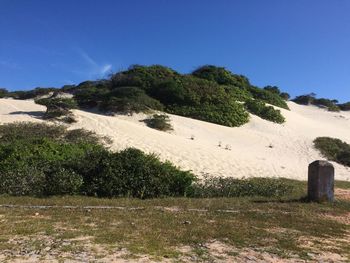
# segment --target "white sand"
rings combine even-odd
[[[184,169],[191,170],[197,175],[208,174],[216,176],[251,177],[284,177],[296,179],[307,180],[307,168],[309,163],[322,157],[313,147],[312,140],[319,136],[328,136],[338,138],[350,143],[350,112],[333,113],[313,106],[302,106],[289,102],[291,111],[281,110],[287,121],[282,125],[272,123],[253,116],[248,124],[238,128],[231,128],[174,115],[170,115],[174,130],[170,133],[162,132],[146,127],[144,123],[139,121],[147,116],[140,113],[131,117],[125,116],[119,116],[111,117],[77,110],[73,111],[79,122],[70,126],[72,128],[85,128],[101,134],[110,136],[114,142],[111,148],[115,150],[123,149],[127,147],[135,147],[148,152],[156,153],[164,160],[169,160]],[[0,99],[0,123],[19,121],[42,121],[36,116],[46,108],[36,104],[32,101],[25,101],[5,99]],[[336,179],[350,181],[350,169],[334,163],[336,170]],[[231,150],[225,150],[226,145],[230,146]],[[222,145],[218,147],[220,140]],[[194,140],[190,139],[193,134]]]

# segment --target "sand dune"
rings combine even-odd
[[[123,149],[127,147],[135,147],[150,153],[156,153],[164,160],[169,160],[184,169],[191,170],[198,175],[207,174],[217,176],[250,177],[283,177],[306,180],[308,162],[323,158],[313,147],[312,140],[319,136],[329,136],[339,138],[350,143],[350,112],[333,113],[313,106],[301,106],[289,101],[291,111],[281,110],[287,121],[282,125],[271,123],[252,115],[249,124],[236,128],[231,128],[169,114],[174,128],[173,132],[167,133],[148,128],[141,120],[145,118],[145,114],[137,114],[133,116],[106,116],[78,110],[73,111],[78,121],[69,127],[74,128],[85,128],[101,134],[110,136],[114,142],[111,148],[115,150]],[[25,101],[5,99],[0,99],[0,123],[19,121],[35,121],[40,122],[40,115],[46,108],[29,100]],[[336,179],[350,181],[350,169],[334,163],[336,170]],[[232,149],[226,151],[226,145]],[[193,135],[195,140],[190,140]],[[218,146],[220,141],[222,146]]]

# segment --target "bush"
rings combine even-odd
[[[17,196],[31,195],[32,196],[43,196],[45,191],[45,175],[43,171],[34,166],[27,164],[20,164],[14,163],[10,165],[12,166],[4,167],[0,165],[1,169],[0,174],[0,194],[7,194]]]
[[[38,87],[33,90],[23,91],[16,91],[10,92],[6,95],[15,99],[25,100],[28,99],[33,99],[42,96],[48,95],[59,89],[53,88],[44,88]]]
[[[145,91],[139,88],[135,87],[121,87],[113,90],[105,95],[105,99],[101,102],[100,107],[101,110],[106,111],[117,113],[122,113],[131,114],[135,112],[137,113],[142,112],[146,112],[152,110],[162,110],[163,106],[160,102],[148,96]]]
[[[130,148],[118,153],[114,153],[102,158],[100,166],[100,172],[97,178],[97,183],[95,183],[95,188],[98,196],[113,197],[126,197],[149,198],[164,196],[184,196],[195,177],[189,172],[181,171],[168,162],[162,163],[155,155],[147,155],[136,149]]]
[[[280,111],[275,109],[271,106],[266,106],[264,102],[259,101],[255,100],[250,100],[245,103],[245,106],[249,112],[262,118],[266,120],[281,124],[285,122],[285,118],[282,115]]]
[[[6,89],[2,88],[0,88],[0,98],[3,98],[7,96],[8,95],[8,91]]]
[[[200,67],[191,73],[193,74],[191,75],[211,81],[213,81],[221,85],[232,85],[240,88],[244,88],[250,86],[249,80],[244,76],[240,75],[236,75],[231,72],[223,67],[219,67],[211,65],[206,65]]]
[[[146,90],[151,88],[160,82],[167,81],[165,80],[175,79],[180,76],[177,72],[167,67],[159,65],[146,66],[136,65],[132,65],[127,71],[123,71],[115,74],[111,77],[112,87],[123,87],[127,86],[140,87]]]
[[[349,102],[342,104],[338,104],[338,107],[343,111],[350,111],[350,102]]]
[[[109,197],[119,196],[143,198],[148,198],[164,196],[184,196],[195,178],[190,172],[180,170],[168,162],[161,162],[155,155],[148,155],[136,149],[127,149],[121,152],[114,153],[109,151],[100,144],[101,139],[93,133],[83,130],[77,130],[67,131],[66,128],[44,124],[17,123],[0,125],[0,194],[41,196],[46,195],[81,194]]]
[[[314,140],[314,144],[315,148],[319,150],[323,156],[324,156],[329,160],[334,161],[346,166],[350,166],[350,145],[345,142],[344,142],[339,139],[327,137],[319,137]]]
[[[170,125],[170,120],[168,116],[164,114],[155,114],[150,118],[146,119],[145,122],[146,123],[148,127],[163,131],[168,131],[173,129],[171,123]]]
[[[288,101],[290,99],[290,95],[288,93],[284,92],[282,92],[281,94],[280,92],[280,97],[285,100]]]
[[[336,105],[330,105],[328,108],[329,111],[335,112],[339,112],[340,111],[340,107]]]
[[[55,169],[46,175],[45,190],[45,195],[69,195],[76,194],[80,193],[80,190],[83,184],[83,179],[81,175],[77,173],[70,169],[66,169],[61,167]]]
[[[257,100],[263,101],[272,105],[289,110],[289,108],[285,100],[283,99],[277,94],[268,90],[261,89],[253,86],[250,86],[248,89],[254,99]]]
[[[262,178],[258,178],[238,179],[227,177],[228,178],[220,177],[205,177],[204,179],[194,183],[188,195],[192,197],[212,198],[215,197],[245,197],[247,196],[252,197],[256,196],[269,197],[279,197],[290,194],[294,190],[294,186],[285,179]]]
[[[63,126],[58,125],[54,125],[43,123],[21,122],[16,122],[12,123],[8,123],[0,125],[0,144],[3,145],[21,141],[25,143],[31,143],[44,140],[76,144],[77,143],[85,143],[97,145],[110,144],[111,140],[107,137],[100,136],[93,132],[82,129],[67,130],[67,128]]]
[[[87,84],[83,85],[81,84],[74,89],[74,98],[77,102],[79,106],[79,107],[86,108],[91,108],[96,107],[104,100],[105,100],[106,96],[110,91],[107,86],[103,86],[101,83],[97,85],[99,86],[90,86],[93,84]]]
[[[286,100],[286,101],[290,99],[290,95],[289,94],[285,92],[281,92],[279,88],[276,86],[265,86],[264,89],[265,90],[270,92],[274,94],[279,96],[280,97],[284,100]]]
[[[341,105],[337,105],[338,101],[337,100],[333,100],[322,98],[316,98],[316,94],[312,93],[310,94],[298,96],[294,99],[292,101],[298,104],[305,105],[315,105],[315,106],[327,108],[329,111],[333,111],[337,112],[341,110]]]
[[[205,103],[201,105],[195,106],[177,106],[169,107],[168,110],[169,112],[183,116],[205,121],[231,127],[237,127],[243,125],[249,121],[249,116],[242,105],[235,102],[231,102],[225,105],[221,103],[213,104]]]
[[[59,98],[55,97],[53,98],[43,98],[35,100],[35,103],[46,106],[48,108],[60,108],[69,110],[78,108],[77,102],[74,99],[70,98]]]
[[[77,108],[77,104],[75,100],[70,98],[43,98],[41,99],[35,100],[36,103],[47,107],[47,109],[44,115],[44,119],[49,120],[56,120],[61,121],[67,123],[71,123],[76,122],[71,111],[69,110]]]

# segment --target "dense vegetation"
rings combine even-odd
[[[325,137],[319,137],[314,140],[314,144],[317,149],[328,159],[350,167],[350,145],[347,143],[335,138]]]
[[[112,152],[106,148],[110,140],[83,129],[69,130],[61,126],[33,123],[14,123],[0,125],[0,194],[40,196],[61,195],[70,195],[74,194],[104,197],[126,197],[149,198],[167,196],[207,197],[218,196],[224,197],[239,196],[280,196],[291,188],[285,181],[270,179],[251,179],[243,180],[218,178],[199,180],[189,171],[182,171],[170,163],[160,161],[156,155],[146,154],[137,149],[131,148],[118,152]]]
[[[181,171],[168,162],[161,162],[155,155],[147,155],[136,149],[129,149],[119,152],[111,152],[104,147],[102,142],[106,142],[106,138],[101,138],[93,133],[82,130],[67,130],[62,127],[42,124],[20,123],[0,125],[0,194],[44,196],[62,194],[80,194],[96,196],[114,197],[125,196],[144,198],[163,196],[184,196],[187,189],[195,178],[190,172]]]
[[[253,86],[245,76],[235,74],[222,67],[207,65],[200,67],[189,74],[181,74],[170,68],[159,65],[145,66],[135,65],[126,70],[115,73],[108,79],[82,82],[78,85],[65,85],[61,89],[47,88],[39,88],[29,91],[23,91],[7,92],[6,90],[0,91],[0,97],[12,97],[18,99],[38,99],[44,96],[48,97],[57,92],[72,93],[79,108],[97,108],[101,111],[111,114],[116,113],[129,114],[141,112],[149,112],[153,110],[159,110],[180,115],[227,126],[233,127],[242,125],[249,121],[249,115],[242,103],[253,99],[279,107],[288,109],[286,101],[290,96],[286,93],[281,92],[279,88],[268,86],[263,89]],[[68,109],[55,105],[58,101],[37,100],[37,102],[49,106],[45,118],[50,119],[56,119],[67,114]],[[70,117],[67,122],[72,121]]]
[[[298,104],[305,105],[314,105],[316,106],[325,108],[329,110],[329,111],[333,111],[337,112],[341,110],[346,111],[350,110],[350,102],[345,103],[343,104],[339,104],[337,100],[332,100],[324,98],[316,98],[316,94],[312,93],[304,95],[298,96],[291,101],[293,101]]]
[[[280,124],[285,122],[285,119],[279,110],[274,109],[272,106],[266,106],[263,102],[256,100],[250,100],[245,103],[245,105],[248,111],[262,118],[276,123],[280,123]]]

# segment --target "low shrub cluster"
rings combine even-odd
[[[264,102],[254,100],[250,100],[245,103],[245,106],[249,112],[258,116],[264,119],[280,124],[285,122],[285,119],[279,110],[274,109],[272,106],[266,106]]]
[[[278,94],[276,94],[268,90],[262,89],[259,88],[254,86],[250,86],[248,89],[248,91],[252,94],[252,98],[256,99],[254,100],[259,100],[270,104],[275,106],[289,110],[289,108],[285,100]]]
[[[3,88],[0,88],[0,98],[3,98],[7,96],[8,92],[8,90]]]
[[[145,120],[145,124],[146,123],[148,127],[159,130],[164,131],[168,131],[173,129],[171,123],[170,125],[170,121],[169,116],[168,116],[164,114],[154,114],[153,116]]]
[[[127,197],[148,198],[164,196],[184,196],[195,178],[190,172],[180,170],[168,162],[161,162],[155,155],[148,155],[139,150],[131,148],[120,152],[111,152],[103,146],[107,139],[85,130],[68,130],[63,127],[44,124],[15,123],[11,124],[0,125],[0,194],[41,196],[75,194],[109,197]]]
[[[339,108],[343,111],[350,111],[350,102],[346,102],[348,103],[338,104]]]
[[[214,197],[252,197],[256,196],[269,197],[280,197],[291,194],[295,189],[295,185],[286,179],[262,178],[256,178],[238,179],[227,177],[228,178],[220,177],[205,177],[204,179],[193,184],[189,196],[196,197],[207,197],[205,198]]]
[[[285,92],[280,92],[282,91],[278,88],[280,87],[274,86],[265,86],[264,89],[265,90],[270,92],[279,96],[283,99],[287,101],[290,99],[290,95],[289,94]]]
[[[44,119],[49,120],[56,120],[61,121],[67,123],[71,123],[75,122],[75,120],[71,111],[71,109],[74,109],[78,107],[78,106],[75,100],[70,98],[63,98],[51,97],[49,98],[43,98],[35,100],[36,103],[47,107],[47,109],[44,115]]]
[[[99,105],[100,110],[114,113],[131,114],[135,112],[137,113],[142,112],[146,112],[152,110],[163,110],[163,105],[158,101],[152,98],[146,94],[144,90],[136,87],[120,87],[113,90],[105,94],[102,101]]]
[[[331,111],[337,112],[341,110],[346,110],[346,103],[344,104],[338,104],[338,100],[332,100],[324,98],[316,98],[316,94],[312,93],[304,95],[298,96],[292,100],[294,102],[298,104],[305,105],[314,105],[316,106],[325,108]]]
[[[20,91],[16,91],[8,92],[6,95],[6,97],[11,97],[15,99],[25,100],[28,99],[34,99],[43,96],[49,95],[58,90],[57,88],[46,88],[38,87],[32,90]]]
[[[344,142],[339,139],[327,137],[319,137],[314,140],[314,142],[315,148],[319,150],[326,158],[332,161],[334,161],[346,166],[350,166],[350,146],[348,143]]]
[[[248,78],[242,75],[238,75],[234,74],[228,70],[223,67],[219,67],[212,65],[205,65],[198,68],[192,72],[192,75],[201,78],[211,81],[213,81],[221,85],[230,85],[241,88],[246,88],[250,86],[250,84]]]
[[[169,111],[174,114],[214,123],[226,126],[233,127],[240,126],[248,122],[249,118],[249,114],[245,111],[244,106],[236,102],[232,102],[228,105],[203,103],[201,106],[188,106],[176,107],[178,106],[169,107]]]

